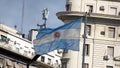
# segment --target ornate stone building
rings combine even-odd
[[[81,17],[83,18],[83,20],[81,24],[80,41],[80,51],[76,52],[77,51],[65,51],[63,55],[62,62],[62,68],[82,68],[82,58],[83,44],[84,26],[84,22],[85,12],[87,12],[88,13],[86,29],[87,36],[86,40],[85,51],[85,59],[84,68],[120,68],[120,49],[120,1],[118,0],[66,0],[66,6],[65,4],[66,10],[67,11],[62,11],[57,13],[56,16],[57,14],[58,19],[62,20],[65,24],[66,23],[72,20],[74,20]]]

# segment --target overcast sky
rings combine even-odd
[[[34,29],[37,28],[37,24],[41,24],[43,23],[42,16],[42,12],[43,8],[48,8],[49,12],[49,15],[47,23],[47,27],[54,28],[59,27],[57,26],[63,25],[63,22],[57,19],[59,18],[56,17],[56,13],[60,11],[64,11],[65,10],[65,6],[66,0],[24,0],[25,1],[24,8],[24,15],[23,24],[22,28],[23,26],[23,30],[22,32],[26,34],[27,34],[30,29]],[[14,28],[15,25],[17,25],[17,30],[20,31],[21,31],[22,13],[23,0],[4,0],[0,0],[0,22],[5,24],[13,28]]]

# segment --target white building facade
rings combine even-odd
[[[17,30],[3,24],[0,24],[0,68],[19,68],[17,67],[22,68],[26,68],[26,62],[27,62],[29,61],[25,59],[27,59],[31,60],[34,56],[35,55],[34,52],[35,54],[33,47],[34,49],[32,42],[24,38],[22,34],[18,33],[18,32]],[[32,68],[31,65],[30,68]]]
[[[22,34],[20,34],[17,30],[3,24],[0,24],[0,40],[1,40],[0,44],[1,42],[0,46],[7,49],[20,54],[30,58],[33,58],[35,54],[33,53],[35,53],[33,44],[32,43],[32,42],[27,39],[24,38]]]
[[[65,51],[63,55],[62,62],[62,68],[82,68],[82,60],[83,44],[84,26],[84,24],[85,12],[89,13],[87,18],[88,18],[86,27],[86,31],[87,35],[85,49],[85,57],[84,68],[120,68],[120,49],[119,51],[120,45],[120,1],[118,0],[98,0],[66,0],[66,11],[62,11],[57,13],[57,17],[65,23],[69,22],[69,21],[77,19],[81,17],[83,18],[83,20],[81,24],[80,41],[80,51]]]
[[[33,57],[35,56],[34,46],[32,42],[33,41],[30,41],[26,38],[25,38],[24,34],[19,33],[17,30],[6,25],[2,24],[0,24],[0,68],[28,68],[27,63],[28,65],[31,61],[32,63],[33,64],[30,64],[29,68],[53,68],[53,66],[49,65],[39,61],[36,61],[32,62],[33,61]]]

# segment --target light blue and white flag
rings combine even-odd
[[[63,25],[64,26],[61,26],[55,29],[50,29],[48,28],[44,29],[40,29],[36,38],[36,40],[34,40],[35,50],[36,54],[43,55],[41,54],[45,54],[54,50],[62,49],[65,50],[70,50],[79,51],[79,47],[80,35],[80,30],[82,19],[81,17],[80,19],[78,19]]]
[[[38,33],[36,37],[37,39],[41,39],[44,35],[49,34],[50,34],[53,29],[49,28],[42,28],[38,30]]]

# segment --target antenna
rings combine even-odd
[[[22,5],[22,11],[21,22],[21,33],[23,33],[23,28],[24,16],[24,4],[25,0],[23,0]]]
[[[14,28],[17,29],[17,25],[14,25]]]

